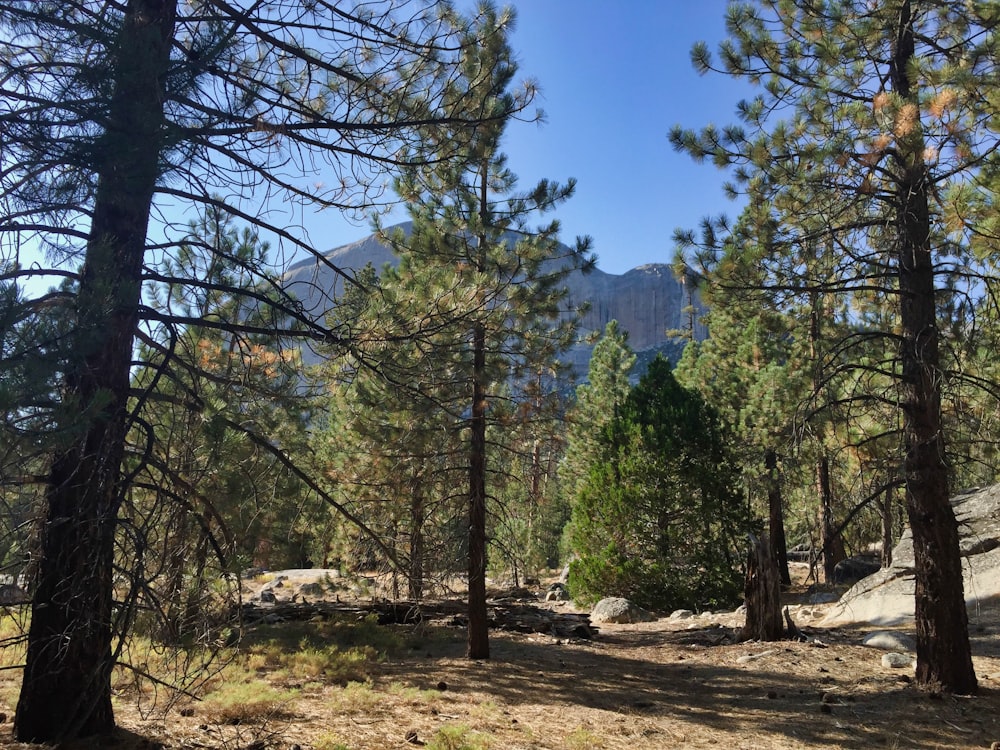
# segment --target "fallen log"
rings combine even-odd
[[[271,603],[247,602],[242,605],[242,620],[246,625],[310,620],[315,618],[328,619],[335,617],[362,619],[370,615],[376,615],[380,624],[414,624],[431,621],[446,621],[447,625],[463,626],[467,624],[466,603],[459,600],[443,600],[416,602],[400,601],[343,602],[319,600],[315,601],[282,601]],[[488,602],[488,624],[492,629],[529,633],[544,633],[559,638],[592,639],[598,630],[591,622],[588,614],[563,613],[532,605],[506,601],[502,602]]]

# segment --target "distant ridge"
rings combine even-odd
[[[602,332],[609,321],[615,319],[629,334],[629,344],[639,356],[640,364],[650,361],[659,351],[676,363],[685,342],[667,335],[668,331],[687,330],[692,322],[688,307],[701,308],[697,296],[676,279],[669,265],[653,263],[639,266],[621,275],[611,274],[595,269],[589,273],[574,272],[567,277],[566,284],[572,306],[589,303],[589,309],[583,317],[579,331],[581,342],[564,355],[564,360],[573,364],[578,379],[586,377],[592,345],[582,341],[592,332]],[[286,288],[296,295],[308,310],[318,317],[324,315],[329,299],[341,296],[347,282],[340,274],[312,258],[292,265],[284,276]],[[395,255],[372,234],[358,241],[335,248],[324,254],[324,258],[333,266],[348,274],[361,270],[370,262],[377,270],[397,262]],[[695,338],[704,339],[704,326],[695,322]],[[308,364],[316,361],[307,354],[304,358]],[[409,223],[395,225],[407,229]]]

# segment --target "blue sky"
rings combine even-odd
[[[561,182],[573,176],[578,182],[576,195],[554,213],[563,225],[562,238],[569,244],[577,235],[591,235],[600,269],[617,275],[643,263],[669,263],[673,255],[672,235],[676,228],[696,228],[704,215],[734,214],[738,208],[722,194],[726,173],[673,151],[667,137],[672,124],[695,127],[736,122],[736,103],[751,93],[746,85],[720,74],[697,75],[688,56],[694,42],[704,40],[714,49],[723,37],[726,0],[627,0],[613,5],[605,0],[508,0],[518,13],[512,44],[520,63],[520,77],[537,80],[542,92],[537,103],[546,113],[545,124],[512,123],[504,148],[523,189],[544,177]],[[362,238],[370,233],[370,224],[327,211],[312,214],[298,206],[289,217],[294,224],[302,224],[316,248],[324,251]]]
[[[523,189],[544,177],[562,182],[573,176],[578,182],[576,195],[554,214],[562,222],[564,242],[581,235],[592,235],[600,269],[618,274],[645,263],[670,262],[673,254],[672,234],[675,228],[696,228],[704,215],[734,214],[738,208],[722,194],[726,173],[673,151],[666,136],[674,123],[689,127],[736,122],[736,103],[751,93],[747,85],[719,74],[697,75],[690,62],[689,51],[697,40],[707,41],[713,50],[724,36],[725,0],[628,0],[613,4],[603,0],[512,0],[518,16],[512,44],[520,62],[520,77],[536,79],[541,87],[540,105],[548,118],[544,125],[512,123],[504,149]],[[313,239],[331,247],[362,238],[367,230],[324,214],[316,224],[306,221]]]

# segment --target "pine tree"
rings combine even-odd
[[[780,506],[787,501],[801,520],[793,531],[799,538],[811,540],[827,582],[833,581],[836,563],[844,557],[846,526],[872,498],[862,497],[850,512],[842,509],[866,492],[858,487],[855,454],[872,449],[891,428],[872,418],[879,411],[877,399],[856,397],[863,389],[856,376],[858,369],[844,351],[870,359],[876,353],[865,345],[844,346],[863,329],[856,318],[863,297],[838,291],[828,265],[830,256],[810,250],[798,254],[784,252],[771,227],[755,228],[750,210],[733,228],[723,219],[706,220],[700,238],[689,232],[678,232],[679,262],[695,263],[701,291],[710,308],[704,319],[709,329],[708,341],[690,343],[678,368],[682,381],[702,391],[736,429],[746,485],[751,497],[767,495],[771,531],[770,546],[788,583]],[[883,466],[878,481],[892,483],[896,476]],[[785,479],[782,486],[776,482],[779,466]],[[801,224],[801,216],[788,219]]]
[[[636,359],[635,354],[628,345],[628,333],[620,328],[618,322],[613,320],[608,323],[591,353],[587,381],[576,388],[575,401],[568,416],[568,441],[566,451],[560,465],[559,474],[563,492],[570,500],[579,494],[593,463],[608,458],[605,436],[609,424],[619,415],[632,387],[631,378]]]
[[[698,391],[716,411],[733,432],[732,456],[737,465],[742,467],[741,489],[750,506],[764,511],[768,519],[769,548],[778,564],[781,583],[790,584],[785,525],[786,507],[791,498],[792,478],[801,472],[796,443],[797,406],[806,393],[801,363],[793,351],[794,316],[786,316],[768,304],[770,300],[758,292],[761,284],[756,264],[742,262],[741,255],[715,246],[716,240],[724,238],[723,226],[705,227],[702,247],[695,260],[698,268],[685,272],[696,279],[707,309],[702,320],[709,334],[704,341],[689,341],[675,371],[679,384]],[[695,243],[692,235],[677,236],[682,248],[688,249]],[[804,536],[809,531],[798,526],[794,532]]]
[[[74,278],[69,352],[62,371],[60,435],[44,483],[46,509],[23,683],[15,720],[16,736],[25,741],[58,741],[107,732],[114,727],[110,683],[117,629],[123,624],[113,585],[115,537],[133,474],[125,469],[126,437],[132,424],[130,390],[136,332],[145,326],[184,324],[143,308],[143,290],[157,275],[156,264],[183,241],[167,209],[215,205],[275,235],[289,248],[314,251],[295,223],[268,216],[276,205],[340,209],[371,205],[370,186],[399,164],[414,138],[433,138],[434,124],[448,123],[448,139],[439,138],[443,158],[452,158],[479,121],[447,97],[463,42],[456,15],[447,7],[400,8],[398,3],[337,4],[307,0],[237,6],[221,2],[180,3],[175,0],[32,2],[5,0],[0,3],[0,76],[5,81],[0,180],[0,241],[6,266],[32,244],[46,251],[57,267],[50,272]],[[303,326],[295,334],[325,341],[336,339],[285,293],[278,306]],[[12,273],[18,281],[40,273],[29,268]],[[312,186],[319,170],[332,187]]]
[[[645,607],[665,611],[682,607],[713,608],[730,604],[741,588],[738,548],[747,529],[744,507],[735,491],[735,478],[724,429],[716,414],[696,392],[683,389],[673,376],[669,362],[658,356],[599,434],[600,450],[592,452],[573,504],[570,543],[578,558],[571,563],[569,584],[575,600],[592,601],[605,596],[625,596]]]
[[[165,263],[162,283],[150,289],[151,308],[191,322],[144,337],[140,357],[146,363],[133,378],[133,391],[141,396],[133,408],[137,427],[129,433],[129,464],[136,492],[128,507],[128,521],[141,543],[131,550],[122,542],[121,559],[134,560],[147,572],[137,595],[145,613],[162,613],[164,622],[142,623],[148,629],[174,643],[192,632],[194,623],[218,616],[210,607],[209,582],[247,567],[303,567],[329,513],[321,504],[304,509],[305,485],[271,453],[262,451],[247,433],[265,435],[289,455],[305,452],[306,426],[313,410],[302,394],[299,352],[268,331],[288,324],[272,317],[281,300],[269,305],[277,279],[266,275],[271,247],[247,226],[240,231],[231,217],[215,208],[190,226],[189,241],[179,247],[175,258]],[[196,290],[167,280],[198,278],[202,284]],[[238,325],[223,330],[212,323],[231,320]],[[130,579],[127,569],[119,577]]]
[[[993,37],[998,18],[995,4],[900,0],[883,4],[779,2],[739,3],[729,7],[727,23],[731,39],[720,48],[724,71],[762,85],[760,96],[739,106],[745,126],[695,133],[673,130],[674,145],[720,165],[737,164],[735,191],[746,190],[751,234],[767,238],[769,250],[800,260],[820,247],[834,276],[804,278],[784,293],[806,293],[810,287],[845,295],[864,289],[893,300],[895,328],[845,339],[841,350],[861,373],[875,370],[852,345],[884,336],[896,352],[877,369],[894,380],[900,416],[906,503],[916,554],[917,682],[965,694],[977,690],[969,646],[956,521],[949,500],[948,438],[942,416],[943,383],[959,373],[946,371],[941,351],[941,330],[949,328],[947,300],[959,289],[975,298],[975,285],[993,283],[959,236],[975,226],[948,226],[957,190],[978,179],[997,141],[985,124],[992,116],[988,92],[996,85],[997,67]],[[703,44],[692,52],[697,65],[706,71],[713,65]]]
[[[331,327],[348,325],[365,334],[357,336],[350,357],[333,359],[319,368],[319,377],[326,382],[331,395],[328,422],[322,433],[322,462],[336,490],[395,552],[396,561],[388,560],[394,576],[406,575],[408,597],[418,601],[435,575],[452,576],[461,571],[453,562],[459,546],[448,534],[456,529],[460,510],[454,487],[458,472],[452,457],[456,419],[440,405],[449,401],[448,381],[442,378],[434,351],[405,335],[415,311],[407,296],[415,290],[396,286],[392,270],[383,269],[384,281],[370,265],[357,275],[357,284],[349,289],[331,315]],[[358,538],[352,543],[363,548],[371,543],[368,538]],[[369,560],[370,554],[353,554],[352,558]]]
[[[466,44],[461,77],[451,95],[464,104],[466,116],[484,120],[458,158],[444,161],[438,152],[439,142],[426,139],[426,165],[406,169],[396,185],[413,218],[410,233],[396,232],[385,237],[400,258],[399,267],[383,276],[383,287],[392,294],[394,315],[407,326],[407,334],[433,361],[435,379],[431,384],[439,406],[452,418],[465,444],[468,520],[469,658],[489,658],[486,588],[489,479],[500,476],[489,469],[490,452],[502,444],[507,420],[518,418],[516,404],[526,402],[521,393],[539,367],[556,367],[558,354],[573,341],[576,320],[567,308],[566,274],[590,264],[584,239],[571,251],[558,243],[558,221],[533,230],[527,224],[534,214],[549,212],[572,195],[574,185],[543,181],[527,192],[519,192],[500,147],[509,112],[520,110],[533,93],[531,87],[514,92],[510,88],[517,69],[506,37],[514,21],[510,9],[499,13],[487,5],[480,7],[474,26],[479,45]]]

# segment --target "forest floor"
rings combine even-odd
[[[803,591],[791,591],[787,598],[797,622],[811,642],[735,643],[733,637],[743,617],[729,613],[624,625],[600,624],[593,640],[491,631],[491,659],[474,663],[464,658],[465,632],[447,625],[392,626],[405,635],[396,648],[365,664],[362,678],[352,681],[258,667],[255,679],[268,683],[275,698],[243,713],[220,713],[218,705],[183,698],[162,714],[140,712],[124,693],[115,702],[120,731],[116,737],[80,744],[78,748],[276,750],[350,750],[419,747],[453,750],[583,749],[710,748],[773,750],[796,748],[991,748],[1000,744],[1000,621],[978,625],[971,634],[980,689],[977,697],[957,697],[917,689],[912,682],[913,669],[882,666],[883,652],[860,644],[872,627],[819,628],[825,605],[806,605]],[[0,704],[8,729],[12,708],[9,686],[0,692]],[[0,727],[0,748],[30,748],[14,743]],[[571,604],[551,603],[558,611],[574,611]],[[0,680],[15,681],[20,675],[0,672]],[[250,692],[242,707],[255,700]]]

